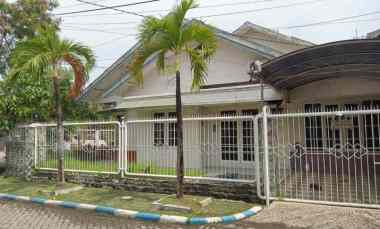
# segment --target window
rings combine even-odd
[[[233,120],[230,120],[226,121],[222,121],[221,124],[221,144],[222,156],[222,160],[229,161],[237,161],[238,159],[238,136],[237,121]],[[236,115],[236,111],[226,111],[221,113],[222,116],[234,116]]]
[[[338,128],[337,129],[335,123],[339,120],[339,116],[333,117],[328,116],[327,120],[326,121],[326,127],[327,145],[331,148],[335,146],[335,147],[339,147],[340,145],[340,132]],[[337,105],[326,105],[325,107],[325,111],[330,112],[338,111],[339,110],[339,106]]]
[[[322,128],[322,120],[320,116],[311,116],[305,118],[305,128],[306,146],[312,148],[318,148],[323,147]],[[321,112],[321,104],[306,104],[305,107],[305,112]]]
[[[172,122],[155,122],[154,125],[154,145],[157,146],[162,146],[166,145],[171,146],[177,146],[176,135],[176,125],[177,127],[176,121]],[[176,117],[176,113],[175,112],[165,113],[161,112],[163,113],[155,113],[154,115],[154,119],[163,119],[168,118],[172,119]]]
[[[365,116],[364,125],[365,130],[366,142],[368,148],[380,148],[380,137],[379,133],[380,123],[380,119],[379,114],[369,114]],[[380,107],[380,100],[377,100],[373,101],[367,101],[363,102],[363,105],[364,109],[379,109]]]
[[[242,141],[243,147],[242,146],[243,151],[243,161],[254,161],[254,135],[253,120],[243,120],[242,123],[242,137],[243,143]],[[259,112],[256,110],[243,110],[242,113],[243,116],[250,116],[255,115]]]
[[[164,145],[165,139],[165,124],[162,122],[155,122],[154,125],[154,145],[156,146],[160,146]],[[154,119],[161,119],[165,118],[165,113],[155,113],[154,115]]]
[[[346,114],[348,115],[336,116],[327,116],[323,117],[319,116],[311,116],[305,118],[305,129],[306,147],[318,148],[325,147],[347,150],[353,150],[359,148],[360,145],[369,148],[380,148],[380,114],[374,114],[358,115],[356,114]],[[374,101],[366,101],[361,104],[334,104],[321,106],[321,104],[305,104],[305,112],[321,112],[319,111],[332,112],[341,110],[352,111],[363,109],[377,109],[380,105],[380,100]]]
[[[347,124],[350,125],[345,127],[345,128],[347,132],[345,138],[346,138],[345,142],[346,146],[347,147],[351,149],[354,148],[355,144],[360,144],[360,138],[359,121],[359,117],[356,115],[350,115],[352,116],[344,117],[346,122],[350,122]],[[359,109],[359,105],[355,104],[345,104],[344,106],[345,110],[357,110]]]
[[[176,122],[169,122],[168,125],[168,145],[171,146],[177,146],[176,132],[177,124]],[[170,112],[168,115],[169,118],[171,119],[176,118],[176,113],[174,112]]]

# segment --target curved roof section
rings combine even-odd
[[[364,39],[362,40],[349,40],[330,43],[325,44],[299,50],[277,58],[263,64],[262,71],[258,77],[262,79],[266,83],[271,85],[279,89],[293,89],[306,84],[330,78],[357,77],[376,79],[380,79],[380,40],[374,40]]]

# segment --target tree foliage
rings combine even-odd
[[[51,15],[52,10],[58,6],[57,0],[18,0],[14,2],[8,2],[4,0],[0,0],[0,76],[3,76],[8,68],[8,58],[17,41],[34,37],[38,29],[42,27],[51,27],[58,29],[59,21]]]
[[[0,129],[10,129],[17,123],[44,122],[49,122],[54,119],[55,119],[54,106],[51,81],[46,77],[37,77],[30,75],[22,75],[12,78],[7,78],[0,82],[0,90],[2,94],[0,98]],[[66,120],[94,120],[100,117],[95,107],[93,107],[88,104],[68,97],[71,83],[74,75],[68,71],[62,71],[63,79],[61,83],[61,92],[62,96],[61,101]]]

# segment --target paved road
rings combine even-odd
[[[44,207],[33,204],[13,202],[8,202],[0,201],[0,228],[3,229],[171,229],[194,228],[214,229],[225,228],[235,228],[239,229],[246,228],[250,228],[254,229],[254,227],[250,226],[244,222],[238,224],[228,225],[219,225],[195,227],[167,224],[151,224],[139,221],[118,217],[105,216],[90,212],[69,209],[65,209],[50,207]]]

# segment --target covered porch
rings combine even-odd
[[[271,198],[276,199],[338,203],[349,205],[363,205],[380,206],[380,91],[380,40],[348,40],[321,45],[297,51],[275,59],[263,65],[263,69],[258,77],[278,90],[282,91],[284,98],[283,103],[271,112],[268,118],[268,141],[270,166]]]

